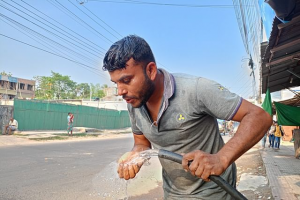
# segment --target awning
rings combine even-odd
[[[262,63],[262,93],[266,93],[267,88],[269,88],[271,92],[280,91],[280,90],[297,86],[300,86],[300,0],[296,0],[296,6],[293,12],[293,17],[291,21],[287,23],[282,23],[279,19],[275,17],[273,23],[273,27],[267,48],[265,43],[263,43],[261,47]]]
[[[282,101],[277,102],[279,103],[291,106],[300,107],[300,94],[298,97],[297,95],[293,98]],[[299,114],[300,116],[300,113]]]

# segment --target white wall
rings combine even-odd
[[[84,106],[90,106],[95,107],[108,109],[121,110],[127,110],[127,103],[123,100],[121,101],[83,101],[82,104]]]

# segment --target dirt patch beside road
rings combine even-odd
[[[273,200],[274,199],[272,195],[271,189],[268,181],[264,164],[260,154],[261,149],[260,148],[260,144],[257,144],[242,156],[236,161],[237,169],[237,188],[241,193],[245,195],[247,199]]]

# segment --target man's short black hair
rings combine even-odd
[[[137,62],[140,62],[144,64],[148,64],[150,62],[155,62],[155,59],[151,49],[148,43],[142,38],[138,36],[134,35],[129,35],[118,41],[113,44],[107,52],[104,58],[103,63],[103,70],[111,72],[118,69],[125,69],[126,67],[126,62],[132,58]]]
[[[69,112],[68,115],[72,113],[70,112]]]

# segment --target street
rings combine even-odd
[[[132,145],[132,137],[124,137],[126,138],[85,141],[76,142],[50,143],[46,144],[0,147],[0,154],[1,163],[0,168],[0,175],[1,179],[0,196],[0,200],[13,199],[21,200],[48,199],[88,199],[93,187],[93,178],[106,166],[110,163],[117,160],[122,153],[131,149]]]
[[[80,199],[121,199],[125,196],[120,194],[125,192],[126,196],[131,200],[162,200],[163,196],[161,174],[161,167],[157,158],[150,158],[150,165],[144,165],[136,178],[127,182],[124,188],[124,182],[117,178],[116,169],[116,161],[124,152],[129,151],[132,147],[133,139],[131,134],[117,136],[113,135],[107,138],[83,140],[57,141],[28,143],[28,139],[22,139],[12,136],[2,136],[0,140],[10,139],[16,142],[13,146],[10,142],[0,147],[0,157],[1,161],[0,170],[1,183],[0,192],[0,200],[27,200],[52,199],[57,200]],[[260,144],[256,145],[236,161],[238,171],[237,189],[241,192],[249,199],[278,199],[277,197],[273,198],[270,186],[267,179],[266,170],[271,173],[274,166],[268,166],[270,162],[274,163],[280,170],[285,169],[282,179],[287,177],[287,181],[291,182],[291,176],[297,172],[297,159],[282,161],[277,158],[277,154],[292,155],[292,151],[288,143],[283,142],[282,148],[279,152],[275,152],[271,149],[259,150]],[[280,190],[276,187],[272,187],[274,190],[286,195],[298,194],[296,183],[298,179],[293,176],[295,183],[288,187],[285,185],[286,190]],[[265,168],[260,152],[264,155],[263,159],[273,159],[267,163],[268,169]],[[283,163],[294,163],[294,167],[288,171]],[[268,175],[273,180],[271,184],[280,184],[275,181],[276,174],[270,174]],[[231,138],[226,134],[226,136],[222,136],[225,142]],[[110,198],[102,198],[109,195],[111,195]],[[274,159],[271,155],[275,155]]]

